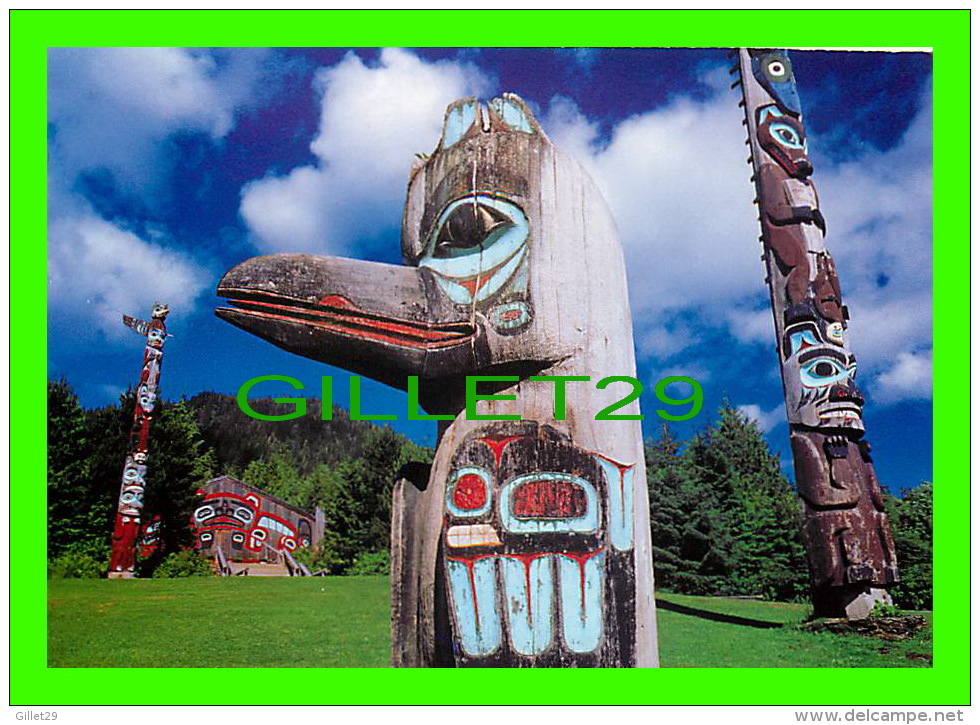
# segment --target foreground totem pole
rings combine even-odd
[[[751,153],[773,312],[798,490],[804,502],[803,538],[809,561],[815,616],[865,618],[876,602],[891,603],[886,587],[899,581],[895,551],[862,420],[863,396],[854,382],[856,363],[846,340],[847,309],[842,303],[834,261],[824,244],[826,228],[812,180],[801,110],[791,66],[785,51],[772,49],[740,49],[735,72],[739,72]]]
[[[142,532],[141,523],[147,464],[149,431],[156,399],[156,392],[162,365],[163,347],[167,337],[165,320],[170,311],[167,306],[159,303],[153,306],[151,321],[146,322],[123,315],[124,324],[147,338],[139,386],[137,390],[133,426],[131,430],[114,527],[108,578],[131,578],[135,576],[134,571],[138,540]],[[147,532],[156,537],[158,522]]]
[[[638,420],[594,420],[597,413],[629,390],[596,389],[601,377],[636,375],[624,265],[613,221],[596,187],[580,166],[553,147],[521,99],[506,94],[484,106],[473,99],[458,100],[447,109],[441,142],[433,154],[413,166],[403,218],[402,251],[407,266],[301,255],[276,255],[248,260],[227,273],[217,288],[235,307],[218,309],[216,315],[285,349],[405,389],[417,375],[419,399],[426,410],[443,418],[433,467],[407,473],[393,492],[392,549],[393,662],[397,666],[657,666],[650,532],[641,430]],[[478,375],[501,376],[490,390],[466,413],[466,377]],[[536,376],[580,376],[576,381],[537,380]],[[565,411],[556,402],[556,387],[565,389]],[[617,412],[638,415],[635,401]]]

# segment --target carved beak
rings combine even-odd
[[[478,325],[449,310],[442,314],[430,303],[434,282],[428,270],[348,259],[287,254],[251,258],[227,272],[218,285],[217,294],[228,299],[231,306],[217,308],[215,315],[288,351],[362,374],[404,390],[407,374],[433,378],[448,370],[473,369],[483,357]]]

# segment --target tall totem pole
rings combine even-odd
[[[395,485],[392,516],[393,661],[396,666],[605,667],[657,666],[650,532],[642,440],[639,420],[596,420],[596,414],[627,391],[595,385],[603,377],[636,375],[624,264],[612,218],[598,190],[582,168],[552,145],[522,100],[507,94],[484,105],[468,98],[449,106],[439,146],[412,168],[401,230],[404,266],[305,255],[277,255],[250,259],[226,273],[217,290],[235,307],[217,309],[216,315],[285,349],[417,393],[424,409],[441,417],[438,446],[431,470],[417,469]],[[492,393],[482,388],[468,409],[466,376],[494,376]],[[634,401],[618,412],[639,417]]]
[[[843,305],[834,261],[824,244],[826,226],[810,176],[813,171],[808,155],[803,118],[790,61],[785,51],[776,49],[740,49],[734,73],[739,73],[750,146],[775,328],[798,489],[804,504],[803,536],[809,563],[815,616],[865,618],[876,602],[891,603],[886,588],[899,580],[895,551],[862,420],[864,398],[855,383],[856,362],[847,342],[847,308]]]
[[[123,323],[146,338],[143,365],[136,397],[133,426],[130,434],[114,528],[108,578],[134,578],[137,543],[140,536],[148,452],[149,431],[155,405],[157,388],[162,365],[163,347],[167,337],[165,320],[170,311],[166,304],[154,304],[151,321],[147,322],[123,315]]]

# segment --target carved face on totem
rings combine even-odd
[[[600,664],[604,658],[599,649],[606,626],[603,611],[614,611],[618,593],[610,586],[610,571],[631,567],[633,542],[633,468],[578,448],[552,428],[525,421],[472,432],[454,455],[446,488],[443,551],[449,586],[451,616],[462,658],[488,664],[498,657],[544,658],[557,663]]]
[[[161,328],[152,327],[147,332],[147,345],[153,348],[159,349],[163,346],[166,336],[165,331]]]
[[[143,499],[145,488],[144,478],[147,466],[136,463],[135,459],[128,460],[123,473],[123,486],[119,501],[119,512],[131,516],[138,516],[143,506]]]
[[[758,128],[757,135],[761,145],[792,178],[804,179],[814,172],[808,156],[804,126],[799,120],[781,112],[776,104],[760,108],[758,112]]]
[[[170,308],[166,304],[160,303],[155,303],[152,309],[152,316],[154,319],[158,319],[162,320],[166,318],[170,311]]]
[[[162,526],[159,516],[155,516],[153,520],[147,523],[142,529],[141,537],[138,544],[140,556],[145,558],[153,554],[159,548],[160,542],[160,535]]]
[[[428,209],[423,217],[421,230],[409,229],[403,235],[403,249],[408,260],[433,273],[439,288],[453,304],[465,312],[472,310],[482,313],[493,330],[500,335],[512,335],[525,330],[534,317],[528,286],[528,259],[533,230],[519,199],[526,190],[526,179],[510,178],[499,169],[478,173],[471,159],[486,156],[498,142],[504,150],[508,143],[524,144],[543,139],[540,129],[522,101],[510,96],[491,100],[485,107],[474,99],[459,100],[448,107],[442,137],[435,156],[445,159],[444,177],[434,198],[444,206]]]
[[[862,413],[864,398],[854,381],[856,370],[856,360],[844,343],[844,330],[840,322],[826,321],[815,315],[808,319],[802,318],[787,323],[783,337],[782,350],[784,383],[788,396],[789,422],[816,428],[837,428],[863,430]]]
[[[147,384],[143,384],[138,388],[137,395],[137,404],[143,411],[149,413],[153,411],[155,403],[156,396],[155,392],[151,391]]]
[[[752,61],[752,70],[755,78],[770,94],[785,113],[797,116],[801,115],[801,108],[794,77],[792,66],[788,57],[782,50],[749,50]]]

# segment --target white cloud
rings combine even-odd
[[[98,169],[108,169],[121,189],[144,196],[146,202],[165,188],[171,166],[162,142],[177,132],[201,133],[218,140],[233,128],[235,111],[254,100],[266,52],[254,50],[214,51],[177,48],[52,48],[49,52],[49,121],[54,129],[51,144],[52,171],[68,184],[81,172]]]
[[[737,304],[725,312],[725,320],[732,335],[740,342],[744,344],[763,344],[770,347],[774,344],[775,334],[772,309],[746,309],[743,305]]]
[[[673,355],[689,348],[697,343],[697,339],[689,328],[679,324],[668,327],[660,324],[656,325],[645,325],[642,329],[637,325],[635,342],[639,354],[644,357],[650,356],[662,358]]]
[[[168,249],[158,242],[144,239],[102,219],[93,213],[82,212],[52,220],[49,227],[49,298],[56,323],[70,322],[74,332],[98,330],[115,339],[127,334],[120,320],[123,313],[147,319],[152,303],[159,301],[186,312],[210,282],[206,272],[185,256]]]
[[[48,259],[50,315],[53,330],[71,329],[77,340],[102,331],[112,340],[127,334],[121,323],[122,313],[146,317],[154,301],[165,301],[184,316],[191,313],[196,299],[210,282],[210,275],[186,254],[176,253],[166,233],[140,236],[126,228],[126,220],[109,221],[101,218],[79,189],[79,180],[86,172],[109,171],[115,192],[139,200],[151,210],[168,197],[174,162],[167,154],[168,142],[181,133],[198,133],[217,143],[234,127],[236,113],[255,100],[267,52],[259,50],[198,50],[174,48],[54,48],[49,51],[49,226]]]
[[[905,399],[928,399],[932,397],[932,350],[920,353],[900,352],[891,368],[878,376],[872,389],[875,402],[886,404]]]
[[[564,99],[552,104],[546,117],[546,130],[556,143],[583,162],[597,180],[615,216],[625,252],[634,313],[650,314],[709,305],[714,308],[704,310],[706,323],[722,308],[747,295],[758,294],[764,270],[759,260],[758,233],[743,129],[734,94],[719,92],[703,103],[679,96],[663,107],[625,119],[613,129],[608,144],[597,145],[596,129]]]
[[[817,165],[821,205],[828,222],[828,246],[835,256],[845,302],[850,309],[849,340],[864,374],[882,375],[862,385],[888,392],[876,399],[880,402],[897,400],[904,397],[931,398],[931,385],[907,388],[886,376],[911,359],[923,364],[926,347],[931,371],[932,317],[932,196],[931,95],[925,94],[920,100],[920,110],[898,144],[887,152],[868,151],[862,157],[821,172],[822,166]]]
[[[652,372],[650,377],[649,388],[651,392],[658,382],[666,377],[681,376],[692,378],[698,382],[703,384],[711,378],[711,370],[699,363],[684,364],[674,365]],[[686,386],[687,384],[681,383],[677,383],[678,386]]]
[[[271,176],[250,183],[243,189],[241,211],[258,245],[269,251],[343,252],[351,250],[356,242],[398,226],[411,161],[417,152],[429,153],[437,143],[446,106],[456,98],[485,93],[490,83],[472,66],[447,61],[429,63],[401,49],[384,49],[377,67],[369,67],[352,52],[336,65],[319,71],[316,81],[322,93],[320,128],[310,147],[317,157],[316,165],[297,168],[285,176]]]
[[[775,426],[786,421],[785,407],[782,403],[769,411],[765,411],[758,405],[756,404],[738,405],[737,410],[747,417],[751,421],[755,421],[762,433],[767,433],[772,430]]]

